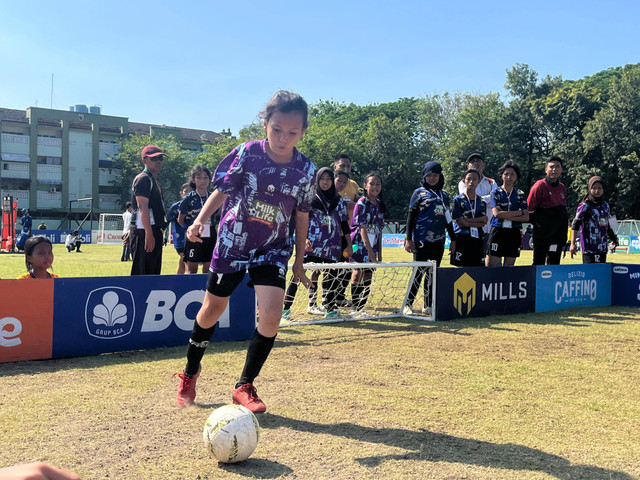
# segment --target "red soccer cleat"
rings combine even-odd
[[[193,404],[196,396],[196,391],[195,386],[201,370],[201,366],[200,366],[197,373],[192,376],[188,376],[185,372],[179,373],[175,373],[180,379],[180,385],[177,394],[177,402],[179,406],[186,407]]]
[[[255,388],[252,383],[247,383],[233,390],[233,403],[242,405],[254,413],[262,413],[266,411],[266,406],[258,396]]]

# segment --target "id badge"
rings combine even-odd
[[[479,238],[479,232],[477,227],[470,227],[470,231],[471,237],[475,238]]]
[[[553,244],[549,246],[549,252],[556,252],[558,247],[557,244]]]
[[[452,222],[451,212],[450,214],[449,210],[446,210],[445,212],[445,216],[447,223],[447,224]]]
[[[512,228],[512,221],[510,220],[503,220],[503,225],[502,223],[503,228]]]
[[[211,237],[211,225],[208,223],[207,223],[203,225],[203,229],[201,234],[201,238],[207,238]]]
[[[323,218],[323,224],[327,225],[329,233],[331,233],[332,229],[332,217],[329,215],[325,215]]]
[[[378,237],[377,236],[375,233],[368,233],[369,242],[372,248],[373,248],[376,246]]]

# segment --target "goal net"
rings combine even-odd
[[[396,317],[406,317],[427,320],[435,320],[436,294],[436,262],[370,263],[304,264],[307,276],[313,280],[316,287],[308,290],[301,284],[292,287],[291,271],[289,271],[283,316],[281,325],[326,323],[340,322],[350,320]],[[354,278],[360,282],[355,285]]]
[[[122,244],[122,238],[124,225],[122,214],[104,214],[100,214],[97,239],[97,244]]]

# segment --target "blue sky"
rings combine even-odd
[[[578,79],[607,68],[640,62],[640,43],[636,26],[640,13],[640,2],[624,1],[597,2],[592,0],[519,2],[421,1],[270,1],[202,2],[94,0],[9,2],[0,0],[0,107],[23,109],[33,105],[65,109],[74,104],[101,105],[103,114],[128,117],[132,121],[213,130],[231,128],[233,133],[252,122],[275,90],[283,88],[299,91],[308,101],[331,100],[362,105],[445,92],[466,91],[475,93],[504,92],[505,71],[517,62],[528,64],[542,76],[559,75],[566,79]]]

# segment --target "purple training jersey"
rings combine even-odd
[[[266,140],[248,142],[237,147],[225,157],[216,170],[213,181],[217,189],[228,195],[223,205],[218,236],[211,263],[211,271],[215,273],[229,273],[261,265],[275,265],[286,270],[288,262],[293,252],[293,232],[295,225],[295,211],[308,212],[314,193],[314,179],[316,168],[312,162],[294,148],[292,162],[285,164],[276,163],[266,154]]]
[[[307,254],[335,262],[340,260],[342,251],[341,244],[343,235],[342,228],[342,222],[348,222],[348,216],[346,204],[341,197],[336,207],[332,210],[312,208],[310,212],[310,224],[307,238],[311,241],[313,250]]]
[[[384,225],[384,220],[383,213],[381,209],[381,203],[378,199],[375,204],[371,203],[365,195],[357,201],[351,223],[351,238],[354,251],[351,261],[361,263],[373,262],[377,259],[370,259],[365,245],[361,235],[360,227],[365,226],[369,237],[369,241],[376,256],[381,247],[378,241]]]
[[[574,221],[580,222],[579,235],[582,253],[607,253],[607,241],[609,224],[610,210],[609,206],[607,202],[603,202],[599,205],[594,205],[584,202],[579,204]]]

